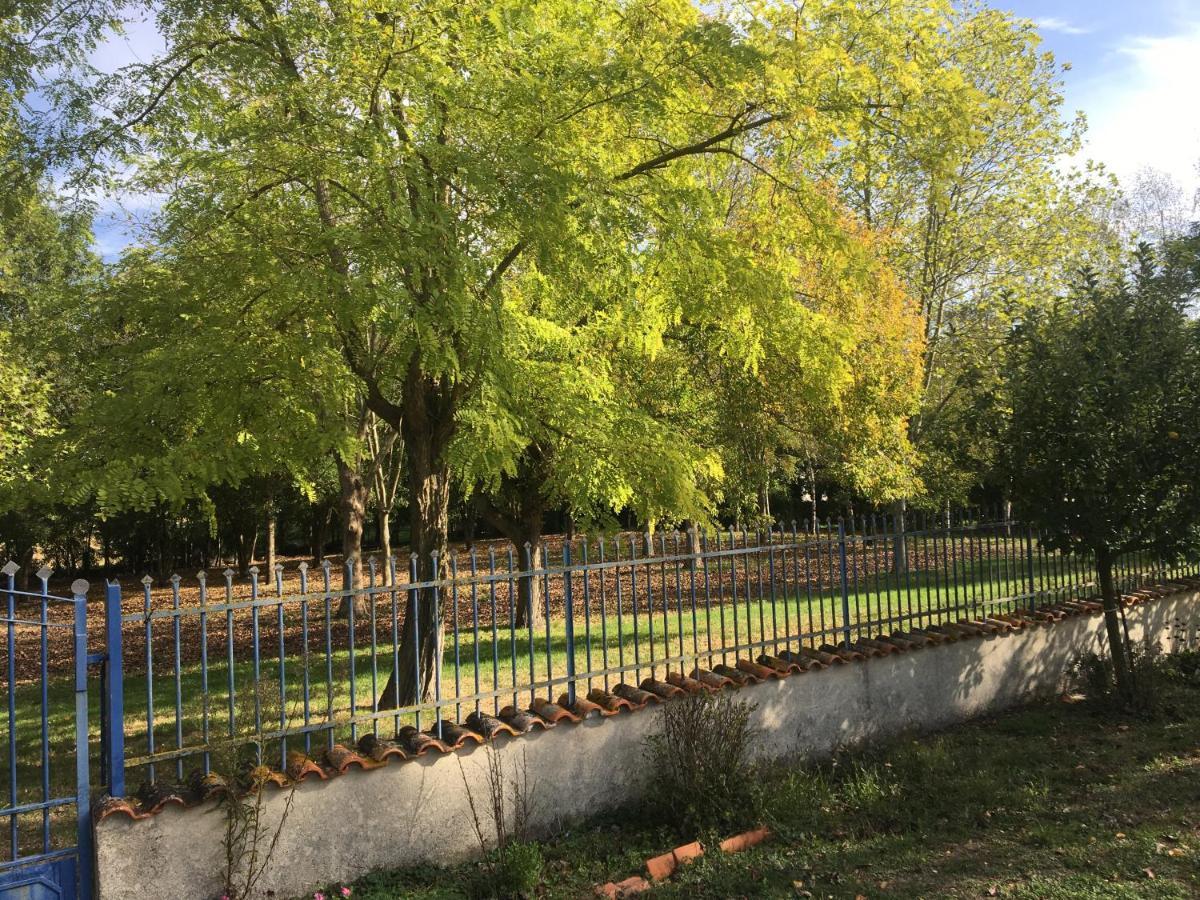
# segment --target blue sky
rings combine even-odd
[[[1104,163],[1124,180],[1146,164],[1171,174],[1191,195],[1200,184],[1195,165],[1200,158],[1200,106],[1194,97],[1200,82],[1200,0],[1003,0],[995,4],[1037,21],[1046,46],[1060,60],[1072,63],[1072,70],[1065,75],[1067,106],[1087,113],[1090,133],[1084,155]]]
[[[1089,139],[1082,156],[1102,162],[1124,181],[1129,181],[1141,166],[1150,166],[1168,173],[1183,186],[1189,199],[1200,187],[1200,104],[1195,97],[1200,86],[1200,0],[993,0],[993,5],[1036,21],[1047,48],[1073,68],[1064,75],[1067,108],[1087,113]],[[97,247],[107,260],[114,258],[131,239],[134,223],[155,211],[154,199],[134,196],[103,203],[96,227]],[[110,70],[128,62],[151,59],[161,43],[151,23],[132,23],[126,34],[98,49],[95,59],[102,68]]]

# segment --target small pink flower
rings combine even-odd
[[[352,893],[351,888],[347,887],[341,887],[341,895],[344,897],[350,897]]]
[[[313,894],[313,900],[326,900],[326,895],[322,892],[318,891]]]

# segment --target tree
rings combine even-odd
[[[715,154],[736,154],[759,164],[827,151],[848,115],[871,114],[855,67],[827,65],[821,30],[807,27],[791,4],[765,4],[761,10],[708,14],[689,2],[402,2],[383,9],[367,2],[226,3],[166,0],[156,5],[166,49],[160,59],[121,72],[112,89],[124,98],[117,115],[96,132],[101,139],[137,138],[135,185],[172,194],[161,223],[164,242],[212,249],[209,266],[233,267],[244,283],[213,303],[248,304],[279,331],[303,329],[310,347],[336,352],[357,381],[367,408],[399,436],[404,455],[411,542],[421,581],[433,573],[433,555],[447,550],[452,447],[470,407],[509,390],[504,364],[513,281],[528,277],[610,280],[628,273],[662,231],[682,228],[698,211],[708,214],[698,162]],[[411,593],[407,615],[420,619],[420,647],[407,634],[400,655],[402,703],[426,694],[441,641],[432,590]],[[649,315],[636,309],[651,344],[669,320],[672,307],[661,298]],[[828,3],[830,17],[866,22],[871,15],[849,0]],[[628,294],[624,306],[608,316],[632,314]],[[423,684],[412,680],[419,658]]]
[[[1122,230],[1127,239],[1161,244],[1185,235],[1195,207],[1186,200],[1184,190],[1169,173],[1146,166],[1136,172],[1129,186],[1123,193],[1119,211]]]
[[[1000,411],[988,405],[1003,377],[1009,325],[1063,292],[1066,274],[1087,262],[1103,269],[1115,245],[1096,212],[1112,205],[1112,188],[1092,170],[1062,173],[1059,161],[1079,148],[1083,125],[1064,116],[1060,66],[1043,50],[1034,24],[976,3],[883,3],[866,23],[847,19],[839,44],[842,52],[871,72],[869,93],[887,114],[860,117],[818,170],[834,180],[843,201],[883,240],[905,288],[918,302],[925,339],[919,407],[909,421],[909,436],[919,455],[926,503],[961,502],[994,471]],[[896,42],[906,45],[902,63],[893,64]]]
[[[1185,241],[1170,242],[1155,253],[1146,244],[1139,248],[1130,277],[1109,283],[1088,274],[1070,299],[1020,325],[1013,341],[1017,362],[1011,385],[1012,412],[1005,455],[1019,508],[1043,534],[1042,540],[1053,549],[1094,554],[1103,600],[1106,631],[1119,691],[1127,701],[1133,697],[1128,650],[1123,638],[1119,589],[1114,580],[1114,565],[1122,554],[1147,550],[1165,560],[1200,547],[1200,444],[1193,438],[1200,433],[1200,330],[1187,311],[1200,284],[1200,233]]]

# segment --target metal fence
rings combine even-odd
[[[583,537],[548,544],[537,567],[531,549],[494,544],[433,559],[433,579],[417,581],[417,560],[368,560],[358,588],[352,567],[276,568],[267,585],[253,567],[244,580],[228,569],[215,585],[202,573],[187,582],[175,575],[164,592],[145,579],[140,597],[125,597],[111,584],[106,597],[105,780],[119,795],[129,769],[131,781],[182,780],[188,770],[222,768],[237,753],[286,769],[291,753],[311,754],[371,735],[387,738],[413,728],[439,738],[449,730],[553,703],[567,707],[712,671],[733,672],[739,659],[785,659],[845,650],[879,635],[903,636],[935,625],[1024,611],[1098,593],[1091,559],[1047,550],[1028,527],[1000,518],[969,516],[952,522],[911,520],[905,530],[883,516],[820,524],[816,529]],[[442,638],[430,673],[415,654],[417,685],[429,675],[430,695],[410,703],[388,679],[400,666],[402,644],[418,629],[413,603],[422,590],[433,596]],[[1140,555],[1120,561],[1122,588],[1197,573],[1194,564],[1170,566]]]

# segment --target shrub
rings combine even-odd
[[[648,800],[666,820],[675,824],[688,836],[714,829],[736,828],[754,824],[761,810],[761,802],[750,760],[750,745],[754,735],[748,720],[755,706],[734,700],[728,693],[698,695],[663,706],[661,731],[648,739],[648,755],[652,777]]]

